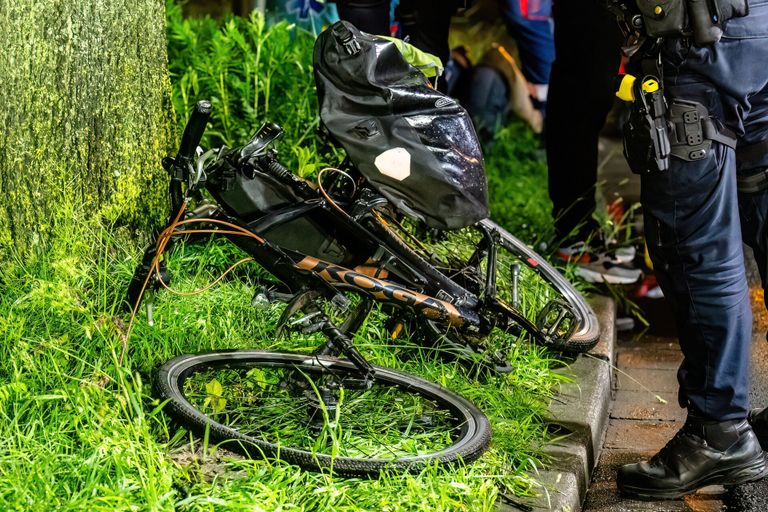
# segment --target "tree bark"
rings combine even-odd
[[[0,248],[29,246],[30,241],[60,230],[73,215],[100,216],[104,221],[146,226],[156,221],[165,206],[165,176],[159,165],[172,139],[169,75],[167,69],[164,1],[158,0],[0,0]]]

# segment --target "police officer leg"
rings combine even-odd
[[[764,90],[750,98],[750,110],[745,119],[744,125],[745,135],[737,151],[738,182],[742,232],[745,243],[751,247],[760,273],[763,288],[765,292],[768,276],[768,232],[766,222],[768,218],[768,86]],[[751,413],[749,420],[764,450],[768,450],[768,407]],[[768,292],[764,299],[768,305]]]
[[[766,472],[765,457],[747,421],[748,362],[751,333],[751,312],[743,263],[735,174],[735,155],[732,149],[716,142],[705,159],[694,162],[673,159],[669,171],[642,176],[642,193],[647,241],[659,282],[675,312],[684,360],[679,371],[680,405],[689,409],[688,421],[676,437],[652,461],[621,467],[617,484],[624,493],[645,498],[677,498],[706,485],[737,483],[756,479]],[[718,100],[709,83],[669,88],[669,95],[710,104]]]
[[[746,418],[751,334],[751,311],[744,268],[736,180],[736,159],[734,150],[714,140],[710,149],[688,161],[673,157],[668,171],[643,175],[642,193],[647,241],[660,284],[675,313],[684,360],[679,371],[680,405],[689,411],[688,420],[679,433],[651,461],[623,466],[618,473],[618,486],[624,493],[645,498],[677,498],[706,485],[736,484],[760,478],[768,472],[765,456]],[[727,119],[736,132],[741,122],[731,94],[745,94],[726,90],[722,82],[741,65],[749,65],[750,60],[738,53],[738,43],[718,45],[717,61],[708,50],[692,50],[678,42],[663,55],[674,68],[667,69],[666,92],[671,103],[678,99],[698,102],[717,119]],[[718,70],[711,61],[727,62],[734,68]]]

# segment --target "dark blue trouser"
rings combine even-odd
[[[735,150],[716,142],[704,160],[688,162],[673,158],[669,171],[642,176],[642,194],[647,242],[661,287],[675,311],[684,360],[678,373],[680,405],[699,415],[722,421],[744,418],[748,410],[749,359],[751,336],[751,311],[743,262],[742,240],[755,248],[762,275],[766,275],[766,240],[765,221],[768,214],[768,191],[738,196],[736,179],[737,173],[750,174],[768,168],[768,156],[737,165]],[[665,72],[664,85],[668,100],[678,99],[698,101],[737,135],[739,148],[768,139],[768,0],[752,0],[750,16],[729,21],[723,39],[715,45],[707,47],[689,47],[680,41],[668,41],[662,52]]]

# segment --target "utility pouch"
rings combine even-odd
[[[727,146],[735,149],[737,140],[735,134],[726,128],[719,126],[717,122],[709,113],[705,106],[697,102],[676,99],[670,104],[668,116],[669,124],[669,138],[671,146],[671,155],[685,161],[694,161],[701,160],[707,157],[713,141],[719,142]]]
[[[748,0],[636,0],[637,6],[642,18],[645,32],[650,38],[665,37],[692,37],[694,43],[698,46],[712,44],[718,42],[722,36],[724,23],[730,19],[748,15],[749,9]]]
[[[670,36],[678,36],[682,35],[687,25],[687,14],[686,10],[687,4],[686,0],[637,0],[636,2],[643,19],[645,30],[648,36],[652,38]]]

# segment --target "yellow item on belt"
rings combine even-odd
[[[649,79],[642,83],[642,90],[647,93],[657,92],[659,89],[659,83],[654,79]]]
[[[634,102],[636,98],[634,94],[634,87],[636,80],[635,76],[629,74],[625,74],[620,83],[618,91],[616,92],[616,96],[620,99],[626,102]],[[646,93],[651,93],[659,91],[660,87],[658,81],[654,79],[648,79],[642,83],[642,90]]]
[[[625,74],[622,79],[618,91],[616,92],[616,96],[623,101],[628,102],[633,102],[635,99],[633,90],[636,77],[629,74]]]

